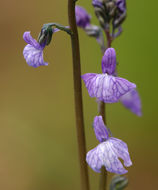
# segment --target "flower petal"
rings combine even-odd
[[[76,21],[77,26],[82,27],[80,28],[85,28],[86,26],[90,24],[91,17],[87,12],[85,9],[80,6],[75,6]]]
[[[110,74],[108,75],[113,75],[115,71],[116,65],[116,53],[114,48],[108,48],[105,52],[103,57],[102,60],[102,72],[105,73]]]
[[[86,156],[86,160],[89,165],[94,171],[99,173],[101,168],[103,165],[103,163],[99,156],[98,157],[99,154],[98,149],[99,151],[98,147],[97,147],[93,149],[88,152]]]
[[[127,167],[131,166],[132,164],[128,150],[128,147],[126,143],[119,139],[111,137],[110,139],[109,137],[109,142],[112,144],[112,148],[116,155],[124,161],[124,165]]]
[[[111,103],[118,102],[120,97],[136,87],[137,86],[133,83],[132,83],[125,79],[105,74],[100,74],[89,73],[82,75],[82,79],[83,79],[89,94],[91,97],[95,97],[101,101],[105,102],[106,103]]]
[[[28,65],[35,67],[42,66],[40,65],[45,65],[45,66],[49,64],[45,62],[44,63],[43,54],[43,50],[41,49],[37,49],[33,46],[29,44],[27,45],[26,45],[23,51],[23,54],[26,61]]]
[[[134,89],[124,95],[120,98],[121,103],[128,109],[130,110],[138,116],[141,116],[142,115],[141,106],[141,102],[140,97],[137,91],[137,90]]]
[[[31,45],[35,48],[41,50],[39,49],[43,49],[43,47],[33,38],[32,37],[30,33],[30,31],[28,31],[23,34],[23,38],[25,41],[27,43]]]
[[[118,139],[112,138],[110,138],[106,141],[101,143],[95,148],[91,150],[87,153],[86,160],[89,165],[94,171],[99,172],[102,166],[105,166],[106,170],[113,173],[120,174],[124,174],[128,172],[123,166],[121,162],[118,158],[120,158],[124,160],[124,164],[128,167],[132,165],[128,151],[127,144],[122,141]]]
[[[108,130],[103,121],[102,116],[97,116],[94,118],[94,122],[93,124],[96,137],[98,140],[98,141],[102,142],[109,138],[109,135]]]

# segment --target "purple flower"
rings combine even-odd
[[[23,51],[23,54],[26,61],[28,65],[32,66],[33,67],[37,67],[43,65],[48,65],[48,63],[44,62],[43,55],[43,50],[45,46],[45,44],[41,45],[34,39],[32,37],[30,33],[31,32],[26,32],[23,34],[23,38],[28,45],[26,45]]]
[[[103,57],[102,62],[102,68],[103,74],[88,73],[81,76],[85,84],[87,89],[90,96],[91,97],[96,97],[97,99],[106,103],[111,103],[118,102],[121,96],[122,96],[133,89],[137,87],[136,86],[134,83],[132,83],[125,79],[118,77],[113,76],[112,74],[115,73],[116,61],[116,54],[114,49],[112,48],[108,48],[110,49],[107,49]]]
[[[130,110],[137,115],[140,116],[142,115],[141,106],[141,102],[138,92],[134,89],[132,90],[121,97],[120,100],[125,107]]]
[[[105,165],[106,170],[113,173],[120,174],[124,174],[128,172],[124,167],[125,165],[127,167],[131,166],[132,164],[128,150],[127,144],[121,140],[113,137],[109,137],[109,134],[107,129],[103,122],[102,117],[103,116],[96,116],[94,119],[94,129],[96,137],[100,142],[100,144],[96,147],[88,152],[86,156],[86,160],[89,165],[93,170],[97,172],[102,172],[100,171],[103,165],[104,167]],[[119,158],[121,158],[124,162],[124,166],[122,164]]]
[[[76,22],[77,26],[78,26],[84,29],[85,27],[86,29],[86,26],[90,25],[91,16],[89,15],[85,9],[80,6],[76,6],[75,9],[76,18]]]

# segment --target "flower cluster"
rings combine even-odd
[[[124,174],[128,172],[123,166],[118,158],[124,159],[124,165],[127,167],[131,166],[132,164],[128,151],[127,144],[122,141],[113,137],[110,137],[109,132],[105,125],[103,121],[102,116],[96,116],[94,120],[94,129],[96,137],[100,143],[97,147],[89,151],[87,154],[86,160],[89,165],[94,171],[99,172],[103,165],[107,171],[112,172],[118,174]],[[101,101],[107,103],[111,103],[118,102],[121,98],[127,94],[132,92],[137,86],[133,83],[132,83],[125,79],[116,76],[115,70],[116,64],[116,54],[114,48],[108,48],[105,53],[102,59],[102,70],[103,74],[88,73],[81,76],[88,90],[89,95],[96,98]]]
[[[131,166],[132,164],[128,150],[127,144],[121,140],[113,137],[110,137],[109,132],[105,125],[104,124],[102,117],[103,116],[97,116],[94,118],[94,122],[93,124],[96,137],[100,143],[98,146],[91,150],[87,153],[86,160],[90,167],[96,172],[100,172],[102,167],[104,166],[105,167],[107,171],[118,174],[124,174],[128,172],[123,166],[120,160],[118,159],[120,158],[124,161],[124,165],[127,167]]]
[[[116,57],[114,49],[108,49],[104,55],[102,59],[102,70],[103,74],[102,75],[90,74],[83,75],[82,77],[88,89],[88,91],[91,97],[95,97],[107,103],[110,103],[117,102],[119,98],[119,100],[126,108],[130,110],[134,113],[139,116],[141,116],[141,101],[138,93],[136,89],[132,88],[135,86],[129,86],[129,89],[125,87],[125,89],[120,87],[115,89],[118,91],[117,96],[113,89],[106,90],[106,94],[107,96],[109,91],[114,94],[115,98],[111,100],[107,100],[107,98],[103,97],[99,94],[101,92],[101,88],[93,92],[93,88],[98,89],[94,87],[94,81],[96,80],[93,80],[93,84],[91,87],[90,78],[91,80],[93,75],[97,80],[98,81],[103,82],[102,78],[107,81],[111,82],[115,86],[120,86],[120,84],[113,81],[113,79],[118,79],[116,69]],[[104,40],[102,33],[103,32],[97,33],[95,29],[95,28],[99,28],[97,26],[91,25],[91,17],[84,8],[80,7],[81,6],[76,6],[75,10],[76,14],[76,21],[77,25],[83,29],[89,36],[91,36],[95,37],[97,41],[100,46],[103,53],[104,53],[105,49]],[[100,10],[105,13],[100,15],[102,15],[101,19],[105,14],[105,17],[108,13],[112,16],[112,6],[115,6],[115,12],[118,12],[115,15],[115,19],[113,19],[113,23],[117,21],[122,15],[126,15],[126,1],[124,0],[107,1],[97,0],[93,0],[92,3],[96,10],[97,10],[98,15]],[[117,37],[122,31],[121,27],[118,27],[118,31],[116,34],[112,34],[113,37]],[[125,80],[120,80],[120,82],[122,86],[122,81],[126,87],[126,83]],[[104,88],[104,92],[105,94],[105,89],[107,89],[109,83],[106,83],[106,88]],[[110,8],[105,10],[105,5]],[[111,19],[114,18],[114,17],[111,17]],[[105,18],[103,21],[104,21],[105,24]]]
[[[119,77],[116,71],[116,53],[114,48],[105,48],[104,42],[103,38],[99,38],[98,42],[100,43],[101,49],[104,54],[102,58],[102,74],[92,73],[87,73],[81,76],[88,91],[90,97],[95,97],[99,101],[106,103],[111,103],[120,102],[127,108],[137,115],[141,117],[141,103],[139,95],[136,89],[136,85],[123,78]],[[94,119],[94,130],[96,137],[100,143],[98,146],[91,150],[87,153],[86,160],[89,165],[93,170],[97,172],[101,172],[101,168],[104,166],[107,171],[118,174],[124,174],[128,172],[124,167],[125,166],[128,167],[132,165],[127,146],[123,141],[110,136],[109,130],[106,127],[103,121],[102,116],[96,116]],[[95,12],[98,19],[102,28],[108,36],[106,37],[112,42],[115,37],[119,36],[122,31],[121,25],[126,17],[126,0],[92,0],[92,3],[95,9]],[[94,36],[97,40],[98,36],[94,35],[95,31],[90,22],[90,15],[81,7],[76,6],[76,21],[77,25],[83,29],[90,36]],[[110,23],[112,23],[112,34],[110,34]],[[124,166],[122,164],[119,159],[120,157],[124,162]],[[119,29],[117,33],[115,33],[115,29]],[[86,29],[90,28],[90,30]]]
[[[120,26],[126,17],[126,1],[124,0],[93,0],[92,3],[92,4],[94,7],[96,15],[97,16],[99,21],[101,25],[104,29],[109,29],[109,25],[112,20],[113,27],[113,31],[114,30]]]

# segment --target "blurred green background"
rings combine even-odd
[[[0,75],[0,166],[0,189],[7,190],[68,190],[72,189],[79,190],[80,184],[75,127],[72,70],[71,45],[69,36],[62,32],[55,34],[51,45],[45,49],[44,56],[46,61],[50,63],[48,67],[32,68],[27,65],[23,57],[22,51],[26,44],[23,39],[22,36],[25,31],[31,31],[32,36],[36,38],[42,27],[43,23],[54,22],[58,22],[64,25],[68,25],[67,14],[67,0],[49,0],[45,1],[39,0],[29,0],[25,1],[19,0],[1,0],[0,13],[0,56],[1,60]],[[158,103],[157,98],[158,89],[157,84],[157,74],[158,64],[156,63],[158,58],[157,47],[158,37],[157,11],[158,1],[138,0],[127,1],[128,9],[128,16],[123,26],[124,33],[112,44],[116,49],[119,65],[118,69],[120,76],[128,79],[136,83],[142,99],[143,111],[143,117],[139,118],[127,110],[119,103],[112,104],[107,106],[107,118],[108,124],[114,136],[123,140],[128,143],[129,149],[133,163],[133,166],[129,168],[128,178],[130,182],[127,190],[142,190],[157,189],[158,183],[157,176],[158,166],[158,130],[157,125],[158,121],[157,110]],[[82,73],[91,72],[101,72],[101,52],[95,40],[86,36],[84,32],[79,29],[82,69]],[[97,114],[97,106],[95,100],[90,98],[84,85],[83,87],[85,126],[86,130],[87,146],[88,150],[97,145],[97,141],[92,130],[93,117]],[[92,23],[98,24],[91,5],[91,0],[79,0],[78,3],[86,8],[92,16]],[[89,168],[92,190],[97,189],[98,185],[99,176]]]

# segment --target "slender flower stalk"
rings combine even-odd
[[[75,0],[68,0],[68,11],[69,23],[70,29],[72,33],[71,38],[72,46],[73,66],[74,89],[75,102],[76,122],[77,135],[78,145],[79,156],[80,164],[81,184],[81,189],[84,190],[89,190],[89,186],[88,169],[87,164],[85,159],[86,157],[86,146],[84,128],[83,110],[82,99],[82,95],[81,80],[81,76],[80,57],[79,42],[78,37],[78,33],[76,24],[75,13]]]

